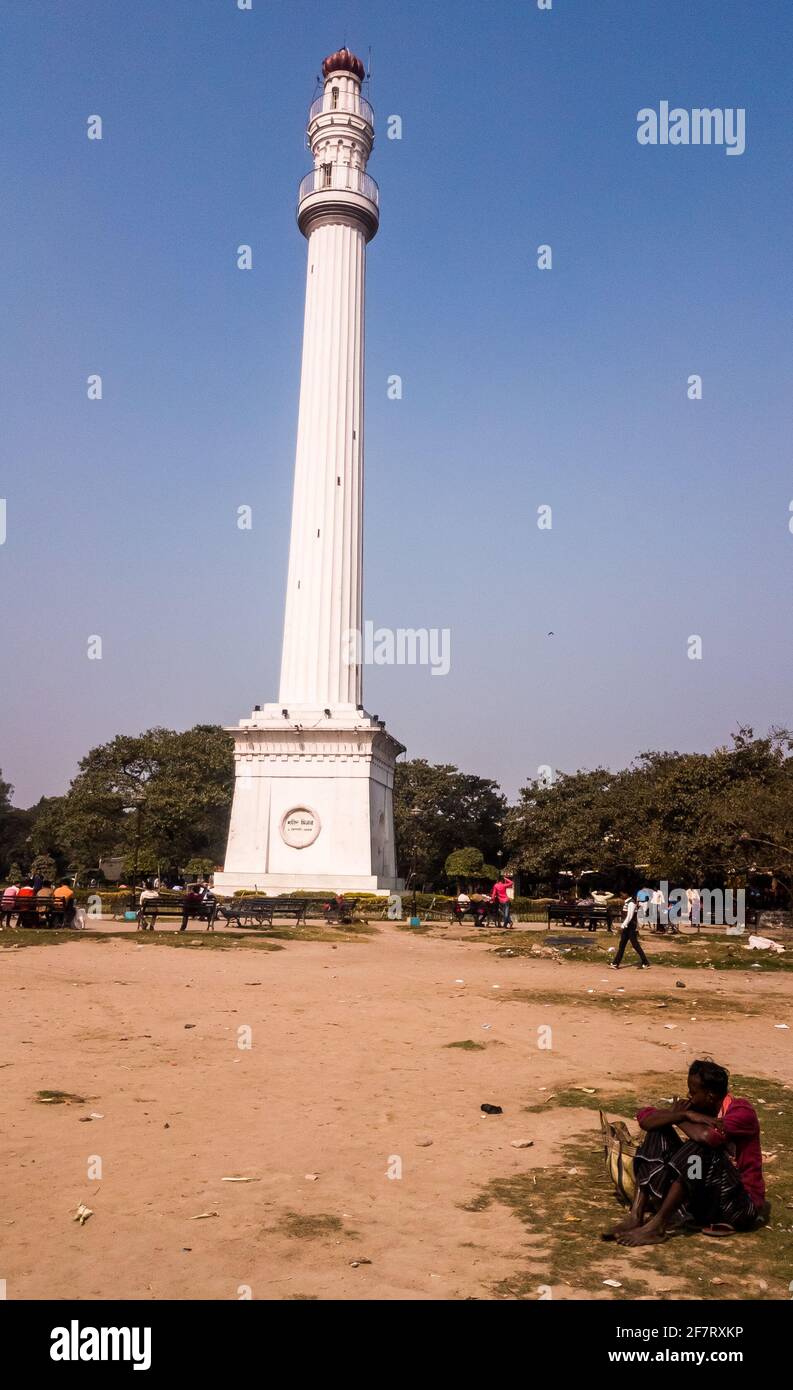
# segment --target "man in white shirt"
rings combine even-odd
[[[655,924],[655,929],[660,932],[664,931],[667,925],[666,910],[666,905],[663,892],[659,888],[652,891],[651,900],[651,922]]]
[[[141,910],[144,906],[146,902],[159,897],[158,892],[151,887],[150,882],[146,882],[144,887],[140,894],[139,903],[138,924],[141,929],[145,929],[154,930],[156,919],[156,914],[148,920]]]
[[[455,907],[455,915],[458,921],[462,923],[465,913],[471,908],[471,900],[469,896],[465,891],[461,891],[457,897]]]
[[[637,900],[632,896],[628,896],[623,905],[624,916],[621,925],[621,932],[619,944],[611,968],[619,969],[628,941],[632,945],[640,960],[640,969],[649,968],[650,964],[643,950],[638,937],[638,913]]]

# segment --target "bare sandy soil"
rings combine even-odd
[[[793,975],[691,971],[687,989],[713,1007],[695,1020],[642,1004],[642,995],[675,994],[675,968],[609,973],[601,965],[493,955],[504,940],[463,941],[453,932],[419,936],[385,923],[371,938],[343,944],[292,941],[271,954],[248,945],[176,949],[130,936],[105,942],[84,939],[0,951],[3,997],[0,1037],[3,1127],[0,1278],[6,1278],[8,1298],[236,1299],[249,1292],[257,1299],[488,1299],[519,1272],[563,1297],[609,1297],[611,1292],[560,1280],[542,1233],[531,1235],[506,1204],[465,1211],[487,1183],[559,1165],[561,1142],[582,1134],[600,1142],[597,1111],[567,1107],[526,1112],[562,1087],[621,1089],[646,1072],[669,1073],[669,1094],[683,1089],[688,1060],[708,1052],[733,1070],[791,1084],[791,1032],[773,1026],[790,1018]],[[674,1282],[655,1277],[652,1251],[628,1253],[609,1246],[609,1268],[619,1281],[640,1264],[649,1291],[674,1291]],[[38,1104],[38,1091],[75,1092],[86,1104]],[[637,1011],[597,1007],[597,998],[620,989]],[[94,1212],[83,1227],[72,1219],[80,1201]],[[481,1102],[502,1105],[503,1115],[482,1117]],[[483,1051],[447,1047],[465,1039],[485,1044]],[[535,1005],[532,992],[567,996]],[[89,1180],[89,1165],[101,1160],[101,1180]],[[593,1216],[593,1241],[603,1223]]]

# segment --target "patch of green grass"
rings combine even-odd
[[[209,933],[185,932],[162,930],[139,932],[75,930],[29,930],[0,931],[0,949],[73,943],[121,941],[135,945],[161,945],[179,948],[199,946],[203,949],[226,950],[240,944],[260,950],[273,951],[284,949],[275,943],[263,939],[262,935],[250,936],[241,932]]]
[[[505,931],[501,928],[488,928],[476,929],[473,934],[462,938],[464,942],[479,942],[486,941],[490,943],[498,942],[496,953],[511,949],[514,954],[523,954],[531,947],[542,943],[545,933],[540,931],[522,931],[515,929],[511,931]]]
[[[146,931],[41,930],[37,929],[0,930],[0,949],[61,944],[72,942],[103,942],[121,940],[138,945],[161,945],[221,950],[241,945],[257,950],[271,951],[284,949],[277,942],[353,943],[379,935],[378,928],[362,922],[353,922],[336,928],[325,924],[310,924],[300,928],[279,923],[271,927],[212,932],[187,930],[183,933],[173,927]]]
[[[481,1042],[477,1042],[473,1040],[468,1039],[460,1041],[457,1041],[444,1045],[445,1048],[454,1048],[467,1051],[477,1051],[486,1049],[486,1044]]]
[[[284,1213],[278,1223],[278,1229],[291,1238],[307,1240],[320,1239],[336,1235],[344,1235],[355,1238],[356,1233],[345,1229],[342,1219],[333,1214],[304,1214],[289,1210]]]
[[[745,971],[753,974],[793,971],[793,950],[789,949],[782,955],[769,951],[751,951],[746,948],[747,937],[705,936],[661,937],[644,932],[640,935],[643,947],[652,965],[683,970]],[[616,934],[610,937],[604,933],[587,935],[580,944],[553,948],[553,956],[563,962],[582,962],[607,966],[618,939]],[[493,949],[494,955],[533,956],[543,958],[551,948],[543,934],[516,933]],[[629,947],[624,964],[630,968],[635,957]]]
[[[493,1194],[487,1189],[471,1198],[468,1202],[460,1204],[461,1209],[468,1212],[480,1212],[486,1210],[493,1202]]]
[[[713,969],[717,971],[749,971],[753,974],[762,972],[771,973],[793,971],[793,954],[788,950],[784,956],[771,951],[747,950],[745,942],[747,938],[689,938],[687,946],[663,944],[655,954],[655,938],[644,939],[644,948],[652,963],[677,969]]]
[[[582,1089],[572,1088],[560,1088],[549,1093],[545,1100],[524,1107],[524,1113],[539,1114],[553,1108],[565,1108],[603,1110],[621,1116],[633,1116],[645,1101],[640,1102],[635,1095],[619,1094],[604,1096],[597,1092],[592,1096]],[[668,1088],[668,1078],[664,1074],[663,1080]]]
[[[709,1015],[731,1015],[734,1005],[725,997],[701,997],[702,991],[697,989],[678,990],[674,987],[666,993],[617,993],[607,994],[599,991],[572,994],[568,992],[520,990],[503,991],[498,994],[499,1002],[517,1002],[543,1006],[556,1006],[574,1008],[600,1008],[616,1012],[629,1011],[660,1012],[677,1017],[682,1015],[688,1017],[694,1012],[699,1016]],[[741,1000],[741,1015],[762,1013],[762,1008]]]
[[[107,940],[114,934],[66,929],[19,929],[0,929],[0,950],[42,945],[56,945],[79,940]]]
[[[273,938],[286,941],[330,943],[353,942],[380,934],[377,928],[361,922],[352,922],[335,927],[324,923],[310,924],[298,927],[282,924],[247,930],[239,934],[248,940]]]
[[[731,1079],[731,1092],[747,1097],[759,1111],[763,1149],[776,1157],[764,1167],[772,1215],[767,1226],[718,1241],[694,1232],[674,1236],[662,1244],[634,1252],[600,1241],[600,1234],[620,1220],[624,1211],[605,1172],[599,1127],[594,1120],[589,1129],[562,1148],[558,1165],[494,1180],[471,1199],[464,1209],[484,1213],[495,1201],[509,1207],[538,1244],[529,1256],[532,1269],[523,1268],[494,1288],[496,1295],[521,1299],[539,1298],[538,1286],[565,1283],[590,1295],[607,1294],[619,1300],[648,1296],[663,1299],[788,1299],[790,1276],[790,1235],[793,1228],[793,1147],[790,1142],[791,1090],[772,1080],[736,1074]],[[652,1073],[641,1079],[642,1095],[627,1092],[617,1097],[566,1090],[555,1094],[547,1106],[568,1105],[631,1117],[641,1103],[666,1096],[673,1088],[669,1075]],[[659,1292],[649,1277],[661,1278],[669,1291]],[[606,1289],[603,1279],[619,1279],[620,1289]]]
[[[211,933],[202,934],[186,932],[155,931],[136,933],[133,939],[135,945],[151,944],[178,947],[191,947],[206,950],[227,950],[240,945],[260,951],[272,951],[283,950],[282,946],[257,938],[251,939],[241,932]],[[123,939],[130,939],[128,935],[120,933],[114,935]]]
[[[87,1104],[86,1098],[75,1094],[59,1090],[52,1090],[47,1089],[36,1092],[36,1102],[40,1104]]]

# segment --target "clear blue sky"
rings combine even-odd
[[[345,41],[365,58],[371,44],[378,138],[369,170],[381,184],[382,222],[368,262],[365,615],[378,625],[450,627],[453,670],[441,679],[420,668],[366,670],[365,702],[408,747],[408,753],[497,777],[510,793],[540,766],[622,765],[642,748],[712,749],[737,723],[793,722],[791,638],[791,135],[789,103],[793,8],[786,0],[557,0],[547,14],[531,0],[256,0],[250,14],[224,0],[8,0],[2,42],[2,419],[0,497],[7,498],[8,536],[0,551],[2,666],[0,765],[22,804],[65,790],[83,752],[119,732],[236,720],[277,695],[300,361],[306,246],[293,221],[296,184],[309,166],[303,126],[322,57]],[[638,146],[635,113],[664,99],[677,106],[746,107],[747,150]],[[102,143],[86,139],[86,118],[98,112],[105,123]],[[104,400],[86,400],[86,376],[103,374]],[[236,269],[238,244],[253,245],[254,270]],[[553,245],[553,271],[536,269],[538,244]],[[389,114],[403,117],[403,140],[384,138]],[[387,400],[386,378],[403,375],[404,399]],[[690,373],[705,381],[701,403],[685,396]],[[239,505],[254,507],[253,531],[237,530]],[[538,505],[553,506],[553,530],[536,528]],[[688,635],[703,637],[703,661],[687,659]],[[103,637],[103,660],[86,659],[89,635]]]

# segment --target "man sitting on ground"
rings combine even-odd
[[[730,1096],[728,1071],[709,1059],[693,1061],[688,1074],[688,1095],[674,1100],[670,1109],[643,1108],[636,1118],[645,1136],[633,1160],[637,1194],[628,1217],[611,1234],[621,1244],[632,1247],[664,1241],[669,1222],[697,1225],[705,1235],[722,1236],[749,1229],[767,1217],[758,1116],[748,1100]]]

